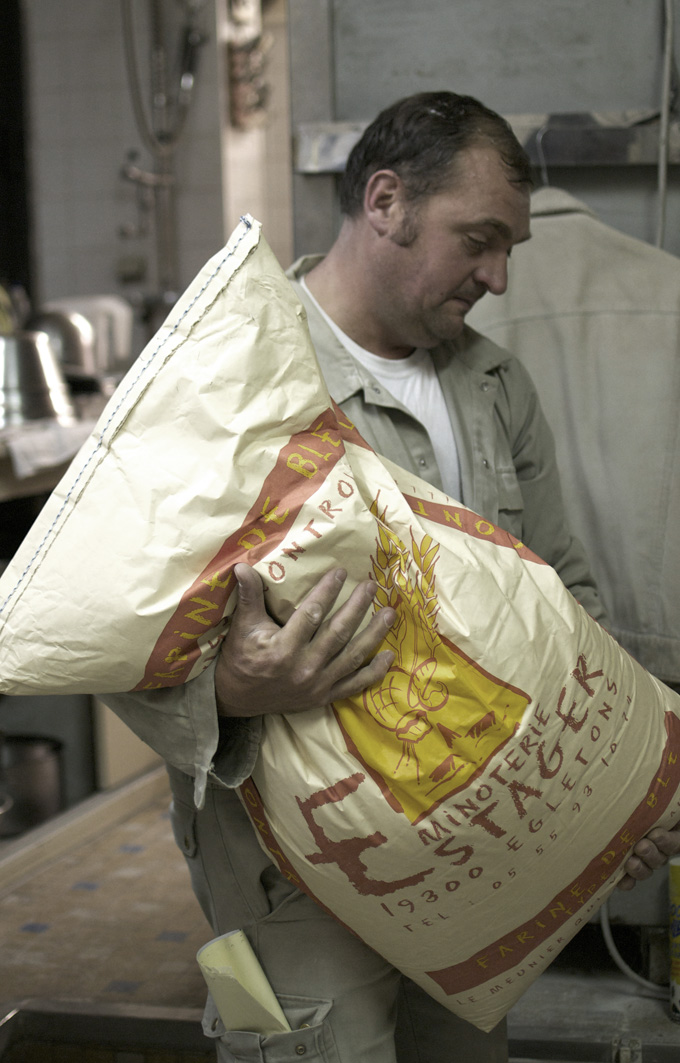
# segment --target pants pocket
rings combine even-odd
[[[279,996],[279,1001],[292,1028],[290,1032],[263,1034],[247,1031],[226,1031],[214,1003],[209,995],[203,1018],[203,1031],[207,1037],[214,1039],[219,1063],[340,1063],[330,1025],[327,1020],[331,1007],[331,1001],[289,996]]]
[[[273,906],[279,903],[281,890],[275,892],[271,904],[267,893],[268,883],[266,876],[274,873],[285,882],[269,856],[261,848],[253,828],[235,791],[208,786],[204,808],[198,810],[191,804],[192,798],[187,792],[189,778],[174,770],[170,775],[173,793],[171,818],[175,839],[187,862],[194,891],[216,935],[237,928],[245,928],[269,915]]]

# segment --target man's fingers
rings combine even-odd
[[[382,680],[386,674],[394,660],[394,653],[390,651],[383,651],[375,656],[372,660],[357,671],[335,683],[330,692],[329,701],[332,702],[357,695]]]
[[[370,607],[376,592],[376,585],[369,580],[358,583],[347,600],[325,624],[326,618],[337,600],[347,577],[346,569],[334,568],[325,573],[303,600],[281,630],[282,649],[292,653],[307,647],[314,639],[314,648],[318,656],[318,664],[322,667],[340,653],[351,641]],[[262,581],[258,573],[247,565],[240,563],[234,569],[239,585],[238,604],[234,619],[239,628],[249,630],[268,618]],[[366,656],[380,642],[370,637],[361,644]]]
[[[263,583],[258,573],[246,563],[240,563],[235,566],[234,571],[238,584],[238,598],[231,624],[231,630],[245,638],[253,630],[264,623],[274,627],[274,623],[268,615],[265,607]]]
[[[336,659],[338,667],[348,673],[357,669],[363,665],[368,657],[376,651],[385,638],[396,617],[395,611],[390,608],[383,608],[373,615],[366,626],[348,642]],[[340,673],[337,678],[342,678]]]
[[[234,568],[234,574],[237,580],[238,584],[239,603],[247,607],[254,604],[263,603],[263,584],[260,576],[255,570],[245,563],[239,563]]]
[[[367,626],[346,645],[327,667],[327,674],[332,684],[329,701],[352,696],[382,681],[394,661],[395,655],[392,650],[386,650],[376,653],[393,623],[396,615],[392,608],[384,608],[374,615]]]
[[[648,879],[653,873],[650,865],[638,857],[633,855],[625,862],[624,867],[627,877],[636,882]]]
[[[651,843],[659,851],[667,857],[680,854],[680,829],[677,827],[671,830],[666,830],[662,828],[656,828],[652,830],[648,836],[635,846],[635,851],[644,858],[644,854],[640,852],[639,848],[645,841]]]
[[[630,856],[624,865],[625,875],[618,885],[619,889],[624,891],[632,889],[638,881],[644,881],[651,877],[654,870],[660,869],[666,865],[669,857],[676,855],[680,852],[680,829],[676,827],[669,831],[662,828],[656,828],[648,835],[637,842]]]
[[[649,877],[653,871],[665,866],[669,856],[677,854],[680,839],[676,833],[657,828],[648,835],[637,842],[629,859],[625,865],[625,870],[637,879]]]
[[[364,659],[378,644],[395,617],[392,609],[380,611],[389,614],[390,620],[385,624],[384,620],[377,625],[380,629],[378,638],[374,638],[375,620],[376,613],[365,628],[355,639],[356,632],[360,627],[373,603],[378,586],[369,579],[356,585],[349,597],[321,628],[315,638],[314,646],[323,661],[329,661],[336,657],[350,645],[354,646],[356,654],[363,650]],[[372,633],[367,634],[369,627]]]
[[[318,668],[323,669],[341,653],[352,641],[374,599],[377,587],[373,581],[367,580],[356,585],[348,598],[330,618],[326,619],[337,599],[348,575],[344,569],[332,569],[324,575],[305,598],[286,624],[282,632],[287,646],[291,651],[309,647]],[[384,629],[377,640],[370,636],[363,640],[356,652],[363,648],[363,659],[377,646],[384,634]]]
[[[292,650],[308,645],[330,611],[342,589],[347,576],[346,570],[338,567],[326,572],[302,601],[284,627],[286,642]]]
[[[238,603],[218,660],[215,675],[218,710],[222,715],[247,716],[273,712],[293,712],[328,704],[332,700],[352,696],[382,680],[394,659],[392,651],[377,652],[396,616],[394,609],[384,608],[373,614],[357,634],[376,593],[376,584],[367,580],[357,585],[342,606],[327,620],[329,614],[341,591],[347,575],[344,569],[331,569],[315,585],[283,627],[276,624],[267,613],[263,583],[258,574],[247,565],[239,564],[234,570],[240,586]]]

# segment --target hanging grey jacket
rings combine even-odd
[[[514,248],[507,292],[501,297],[483,299],[469,315],[469,322],[515,353],[530,370],[555,437],[558,462],[569,522],[585,546],[600,593],[612,622],[611,633],[651,672],[666,682],[680,683],[680,259],[602,223],[585,205],[559,189],[545,188],[532,196],[532,241]]]

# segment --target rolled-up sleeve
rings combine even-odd
[[[197,808],[203,807],[208,777],[228,788],[238,787],[251,773],[257,758],[262,728],[261,718],[227,718],[218,716],[214,685],[214,663],[187,684],[151,690],[99,695],[99,699],[106,705],[142,740],[171,765],[194,777],[194,798]]]

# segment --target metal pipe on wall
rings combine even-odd
[[[143,100],[131,0],[121,0],[123,39],[129,90],[137,129],[143,143],[152,155],[153,167],[149,173],[129,161],[122,167],[122,177],[151,192],[154,226],[156,277],[156,292],[145,297],[143,314],[152,334],[164,318],[180,289],[177,228],[176,152],[192,101],[198,63],[198,51],[207,38],[199,27],[199,15],[207,0],[181,0],[186,16],[179,35],[179,69],[176,81],[171,78],[167,42],[168,35],[165,0],[148,0],[146,9],[149,28],[149,117]]]

